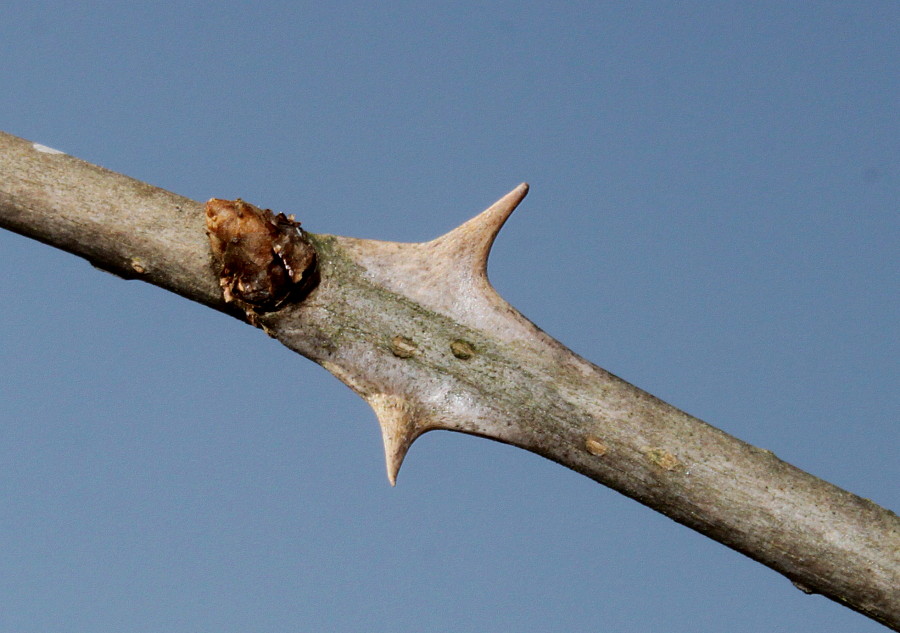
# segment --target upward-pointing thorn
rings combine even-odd
[[[338,238],[345,252],[364,269],[366,278],[384,288],[414,301],[424,307],[455,319],[458,323],[475,329],[492,332],[505,340],[526,340],[535,336],[536,328],[503,300],[490,285],[487,274],[487,260],[495,238],[506,220],[528,192],[528,185],[523,183],[478,215],[442,236],[427,242],[397,243],[345,238]],[[420,428],[409,441],[422,433]]]
[[[507,219],[527,194],[529,187],[527,183],[522,183],[481,213],[448,233],[434,240],[432,244],[451,253],[457,265],[469,268],[468,272],[481,276],[485,274],[490,250],[499,231]]]

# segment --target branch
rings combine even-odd
[[[86,258],[95,265],[127,278],[139,278],[257,325],[289,347],[326,368],[366,400],[375,411],[382,426],[389,479],[394,483],[405,453],[418,435],[437,428],[474,434],[521,447],[576,470],[780,572],[806,592],[824,595],[900,631],[900,519],[892,512],[812,476],[665,403],[584,360],[541,331],[496,294],[486,278],[487,258],[496,233],[528,191],[522,184],[483,213],[444,236],[426,243],[404,244],[298,232],[288,219],[259,216],[277,228],[263,269],[288,284],[276,256],[285,244],[312,245],[315,276],[303,275],[304,291],[265,305],[253,303],[250,293],[232,303],[224,301],[241,297],[241,252],[224,255],[228,243],[242,244],[251,238],[239,231],[219,244],[217,260],[212,255],[200,204],[0,132],[0,222],[2,226]],[[217,214],[231,202],[210,201],[210,232],[215,244]]]

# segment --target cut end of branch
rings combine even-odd
[[[256,322],[257,313],[278,309],[287,301],[288,297],[300,290],[309,289],[315,279],[316,267],[316,252],[300,228],[300,223],[282,213],[276,215],[267,209],[261,209],[242,200],[226,200],[213,198],[206,203],[206,224],[213,256],[219,268],[218,272],[225,302],[233,302],[245,311],[252,322]]]

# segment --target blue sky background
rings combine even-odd
[[[48,3],[31,0],[0,7],[0,128],[195,199],[238,197],[298,216],[309,231],[404,241],[429,240],[471,217],[523,180],[533,189],[500,236],[489,267],[493,284],[515,307],[580,354],[656,395],[827,480],[899,510],[897,298],[900,179],[900,5],[896,2],[658,2]],[[4,232],[0,243],[0,575],[0,630],[17,632],[176,631],[796,631],[880,631],[884,628],[821,597],[803,595],[781,576],[585,478],[529,453],[473,437],[436,431],[417,440],[392,490],[385,479],[379,428],[370,409],[328,373],[245,325],[151,286],[106,275],[77,258]]]

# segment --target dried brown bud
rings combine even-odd
[[[220,268],[218,272],[225,301],[234,303],[248,312],[252,321],[254,312],[278,310],[294,292],[309,288],[315,276],[316,258],[314,248],[306,238],[298,222],[282,213],[276,215],[239,199],[233,201],[213,198],[206,203],[206,224],[214,260]]]

